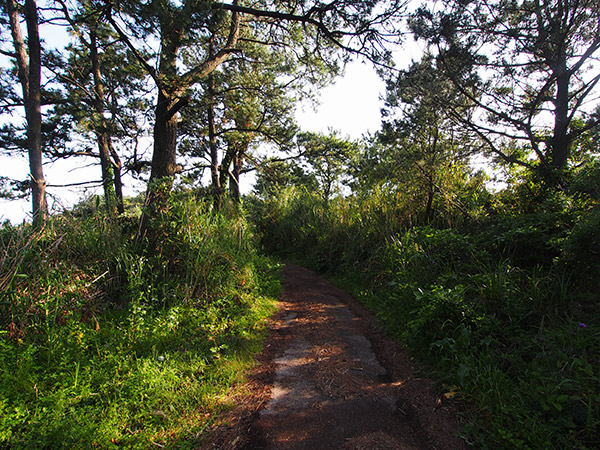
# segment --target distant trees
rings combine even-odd
[[[305,132],[298,135],[298,145],[302,151],[305,159],[309,168],[309,173],[314,174],[321,195],[324,201],[328,202],[333,194],[340,193],[341,183],[348,180],[351,165],[358,155],[358,143],[344,139],[335,132],[331,132],[327,135],[320,133],[315,133]]]
[[[3,53],[19,60],[19,78],[26,86],[28,130],[35,217],[44,217],[43,190],[45,186],[41,161],[41,141],[53,138],[51,153],[56,157],[84,154],[100,157],[103,188],[109,211],[122,211],[120,171],[123,166],[113,141],[127,133],[124,107],[133,97],[146,101],[148,91],[142,92],[134,85],[144,78],[152,81],[155,91],[152,158],[147,202],[159,204],[162,192],[171,188],[174,176],[184,168],[177,161],[180,113],[195,97],[202,97],[206,116],[201,126],[212,146],[212,179],[217,191],[222,193],[228,183],[234,198],[239,196],[239,177],[251,146],[265,140],[283,147],[291,142],[296,129],[292,119],[293,103],[311,82],[323,83],[352,52],[382,63],[388,59],[387,43],[397,39],[395,17],[403,12],[404,2],[398,0],[383,2],[360,2],[344,0],[329,3],[297,1],[270,1],[248,4],[240,0],[225,3],[198,0],[170,1],[92,1],[64,2],[60,0],[44,3],[44,27],[68,24],[74,41],[67,51],[42,56],[37,28],[37,4],[26,0],[24,9],[14,0],[4,0],[2,9],[9,20],[3,23],[13,31],[16,51]],[[46,116],[53,127],[47,137],[40,131],[33,102],[40,83],[34,75],[42,66],[42,59],[62,86],[53,85],[65,95],[54,100],[56,110]],[[95,138],[97,151],[88,147],[75,150],[65,149],[74,132]],[[14,106],[8,71],[3,71],[0,91],[5,94],[1,108]],[[24,12],[30,36],[26,39],[17,35],[19,9]],[[2,140],[18,147],[25,145],[11,129],[6,129]],[[212,84],[214,99],[222,109],[208,112],[206,100],[210,95]],[[214,158],[214,142],[221,146],[223,156],[220,162]],[[63,152],[56,150],[59,145],[66,146]],[[133,55],[138,67],[130,62]]]
[[[180,153],[188,158],[188,167],[210,168],[212,192],[215,196],[215,205],[219,208],[222,196],[228,188],[233,201],[240,200],[239,183],[242,170],[254,170],[259,163],[260,156],[251,156],[251,151],[262,143],[272,150],[285,151],[293,145],[294,137],[298,130],[294,116],[296,102],[300,97],[309,96],[316,87],[328,82],[336,72],[336,68],[319,68],[318,60],[311,54],[299,59],[294,52],[294,42],[282,39],[277,47],[260,44],[247,28],[241,38],[243,42],[240,46],[243,52],[232,57],[196,87],[189,106],[182,113]]]
[[[402,5],[395,1],[378,10],[379,2],[340,1],[325,5],[320,2],[266,2],[258,7],[247,7],[237,0],[230,4],[191,0],[181,1],[158,0],[147,3],[134,1],[106,2],[104,14],[121,39],[137,57],[157,87],[158,93],[155,110],[154,145],[151,174],[147,200],[147,205],[158,205],[165,189],[170,190],[173,178],[182,168],[177,162],[177,140],[178,114],[190,100],[190,89],[201,80],[205,79],[233,55],[243,52],[240,36],[245,26],[254,30],[252,39],[257,43],[276,46],[287,40],[310,43],[303,47],[320,56],[326,53],[325,49],[332,46],[365,54],[382,39],[376,28],[387,25],[386,20],[399,11]],[[151,51],[151,47],[140,42],[158,42],[158,50]],[[381,57],[375,52],[369,52],[374,59]],[[140,235],[144,234],[145,225],[143,220]],[[331,64],[331,61],[323,60],[322,64]],[[213,172],[214,183],[218,182]]]
[[[295,151],[292,156],[266,159],[259,168],[255,192],[264,197],[275,196],[283,188],[291,186],[301,187],[320,195],[324,202],[328,203],[334,194],[341,194],[342,186],[350,181],[353,165],[358,157],[359,149],[359,144],[341,137],[337,131],[331,131],[327,134],[311,132],[299,132],[295,139]]]
[[[333,174],[351,188],[351,192],[363,200],[379,196],[394,204],[409,225],[448,223],[460,217],[472,219],[471,211],[479,208],[485,195],[485,174],[470,168],[470,158],[482,150],[482,142],[477,135],[462,125],[462,119],[472,113],[474,103],[463,96],[457,88],[437,70],[434,57],[426,56],[403,70],[380,68],[380,74],[386,82],[381,130],[369,136],[364,136],[361,143],[345,143],[336,136],[300,135],[298,141],[308,148],[340,149],[340,153],[325,151],[324,155],[317,153],[313,156],[311,173],[318,176],[325,200],[329,197],[326,180]]]
[[[431,56],[425,56],[421,61],[413,63],[408,69],[388,74],[382,128],[377,135],[378,145],[374,145],[371,152],[378,152],[378,165],[368,164],[368,157],[363,159],[363,169],[366,173],[358,177],[371,176],[370,182],[396,183],[403,186],[404,195],[412,198],[414,203],[422,205],[421,220],[427,224],[434,219],[436,197],[440,197],[440,203],[450,203],[452,207],[465,210],[460,204],[456,190],[464,188],[471,172],[468,168],[468,158],[480,148],[480,140],[465,130],[461,123],[470,113],[473,102],[464,98],[451,82],[440,75]]]
[[[590,108],[589,101],[593,99],[600,77],[600,73],[589,64],[597,60],[600,49],[600,2],[596,0],[573,1],[567,0],[555,0],[544,2],[526,0],[505,2],[492,0],[469,2],[456,0],[447,3],[443,10],[434,11],[422,6],[413,16],[410,24],[416,36],[427,40],[429,53],[434,58],[436,70],[454,85],[464,100],[447,103],[447,108],[455,111],[462,108],[465,100],[471,102],[479,112],[471,114],[454,114],[464,127],[476,133],[496,155],[508,162],[531,167],[531,160],[524,154],[509,151],[525,145],[534,153],[547,175],[566,167],[578,138],[599,123],[600,116]],[[518,145],[506,145],[512,141]]]

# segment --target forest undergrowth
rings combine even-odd
[[[266,320],[273,311],[279,288],[278,265],[258,253],[253,229],[236,207],[217,214],[211,211],[211,201],[195,194],[180,192],[172,195],[167,207],[150,225],[150,230],[163,236],[160,248],[133,245],[140,210],[133,207],[120,219],[111,219],[102,213],[99,199],[86,201],[71,211],[52,218],[37,232],[30,225],[12,226],[5,222],[0,231],[0,448],[197,448],[205,430],[219,421],[219,412],[232,406],[235,387],[261,347]]]
[[[330,276],[352,292],[377,315],[386,331],[399,339],[430,375],[437,379],[444,399],[462,408],[465,428],[457,430],[473,448],[519,448],[536,449],[597,448],[600,443],[600,312],[598,301],[600,254],[597,170],[589,167],[572,178],[568,189],[555,189],[530,177],[497,194],[480,195],[469,209],[439,208],[435,221],[417,224],[410,200],[392,188],[380,188],[368,193],[325,201],[319,195],[302,188],[289,188],[286,193],[254,204],[255,218],[267,249],[281,258],[298,261]]]

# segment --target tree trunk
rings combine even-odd
[[[41,140],[41,126],[42,122],[41,107],[41,51],[38,24],[37,6],[35,0],[26,0],[24,10],[28,34],[27,49],[21,32],[18,6],[15,0],[7,0],[7,8],[9,16],[11,30],[17,61],[19,79],[22,86],[27,126],[27,142],[30,171],[30,184],[32,192],[32,217],[34,226],[41,226],[47,218],[47,210],[45,189],[46,185],[43,172]]]
[[[113,167],[111,161],[111,138],[104,114],[105,103],[104,92],[104,88],[101,75],[100,68],[97,44],[97,37],[94,31],[90,30],[90,54],[93,78],[94,80],[94,107],[97,118],[97,123],[95,124],[98,147],[100,157],[103,187],[106,205],[109,215],[115,216],[117,212],[117,201],[115,191]]]
[[[175,174],[179,171],[176,160],[177,142],[178,112],[188,101],[190,97],[183,99],[177,98],[175,82],[177,78],[177,55],[179,50],[181,33],[176,29],[171,29],[172,25],[161,23],[161,49],[159,57],[159,72],[165,80],[170,80],[172,85],[166,88],[164,83],[157,81],[158,93],[155,111],[155,122],[153,132],[154,143],[150,178],[148,184],[145,202],[145,210],[141,217],[136,242],[137,244],[148,235],[149,218],[158,216],[159,211],[165,208],[166,197],[171,192]],[[148,236],[153,246],[159,245],[157,236]]]
[[[151,175],[149,180],[153,181],[167,179],[167,182],[172,185],[173,178],[177,172],[176,154],[177,146],[178,113],[170,110],[174,105],[174,101],[163,94],[163,92],[159,92],[155,110],[154,143]]]
[[[557,90],[554,115],[555,120],[551,146],[551,163],[554,168],[559,169],[564,168],[568,161],[570,141],[568,134],[569,118],[569,88],[570,76],[567,70],[566,59],[563,54],[557,63],[557,67],[554,73],[557,81]]]
[[[230,186],[229,182],[230,176],[230,168],[232,164],[233,159],[233,155],[235,151],[234,145],[230,141],[228,144],[227,150],[223,158],[219,167],[220,179],[220,183],[221,189],[225,191]]]
[[[211,166],[211,181],[214,193],[214,206],[217,211],[221,209],[222,203],[222,198],[223,194],[219,176],[219,170],[218,151],[216,135],[216,129],[214,109],[214,91],[215,93],[214,77],[209,76],[207,90],[208,88],[208,124],[209,142]]]
[[[124,204],[122,188],[123,187],[121,175],[122,163],[119,156],[112,145],[112,141],[110,144],[110,151],[112,158],[112,162],[114,174],[115,192],[117,203],[117,210],[119,214],[124,213]]]
[[[230,31],[225,48],[213,55],[211,47],[208,60],[179,77],[177,69],[177,57],[183,41],[185,21],[174,21],[174,16],[164,18],[159,24],[161,35],[159,62],[157,72],[144,58],[138,57],[156,83],[159,91],[155,112],[154,145],[151,174],[146,197],[146,211],[141,217],[136,243],[147,235],[149,216],[156,217],[158,211],[165,206],[164,202],[173,185],[174,177],[181,169],[176,163],[178,111],[189,102],[189,96],[185,96],[186,90],[198,80],[210,75],[234,50],[238,37],[240,25],[240,15],[235,11],[232,15]],[[132,43],[128,40],[115,22],[109,18],[113,26],[129,47],[133,49]],[[237,6],[237,0],[232,3]],[[158,241],[150,244],[157,245]]]
[[[149,217],[158,217],[158,212],[165,207],[166,198],[172,188],[174,177],[178,170],[176,161],[177,125],[178,113],[172,109],[176,106],[160,89],[155,110],[154,143],[151,173],[145,200],[145,210],[141,217],[136,242],[140,243],[147,235],[152,245],[156,245],[155,236],[148,236]]]
[[[242,161],[243,151],[238,151],[233,153],[232,164],[233,162],[232,172],[230,178],[230,191],[232,199],[236,203],[240,203],[240,189],[239,182],[242,165]]]
[[[110,137],[106,131],[99,131],[97,135],[98,148],[100,156],[102,179],[106,207],[110,216],[115,216],[117,211],[117,203],[114,182],[114,173],[113,166],[110,160]]]

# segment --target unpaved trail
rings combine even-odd
[[[307,269],[290,264],[283,269],[284,291],[280,298],[280,310],[272,321],[270,333],[257,367],[247,385],[249,395],[245,396],[232,416],[230,425],[216,430],[208,448],[235,449],[311,450],[326,449],[465,449],[465,444],[454,435],[460,430],[460,425],[450,405],[442,403],[431,382],[418,376],[408,357],[398,344],[386,338],[375,329],[373,317],[348,294]]]

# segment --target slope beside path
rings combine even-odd
[[[348,294],[312,272],[299,266],[289,264],[283,269],[284,291],[280,298],[280,309],[272,321],[265,348],[247,385],[247,393],[232,416],[230,426],[216,429],[208,448],[235,449],[312,449],[465,449],[464,442],[455,436],[461,427],[453,410],[446,404],[441,403],[432,383],[420,377],[410,363],[410,359],[398,344],[386,338],[375,329],[373,317]]]

